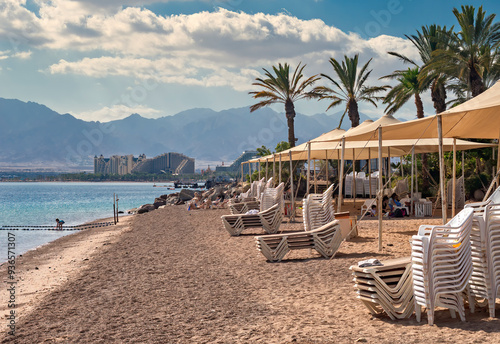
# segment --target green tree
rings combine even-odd
[[[316,74],[304,80],[303,71],[306,65],[301,66],[301,62],[297,67],[291,76],[290,73],[290,67],[287,63],[283,64],[279,63],[278,67],[272,66],[274,74],[263,68],[266,78],[256,78],[256,81],[252,85],[262,88],[262,90],[250,92],[254,99],[265,99],[249,107],[252,112],[269,105],[282,102],[285,106],[285,112],[287,120],[288,130],[288,141],[291,147],[294,147],[296,141],[294,129],[294,119],[296,115],[295,111],[294,102],[303,99],[318,98],[319,94],[313,90],[306,91],[307,88],[312,86],[319,78]]]
[[[325,74],[321,74],[322,77],[330,81],[334,86],[334,88],[323,86],[316,87],[315,90],[322,95],[319,99],[328,99],[332,101],[326,110],[345,102],[345,109],[338,127],[340,128],[344,117],[346,113],[351,121],[351,126],[355,127],[359,125],[359,117],[358,102],[367,102],[377,107],[376,101],[384,99],[375,95],[387,89],[387,86],[366,86],[365,84],[372,71],[368,69],[371,59],[358,71],[358,53],[352,59],[344,55],[344,60],[340,64],[335,58],[330,58],[329,62],[332,66],[336,75],[339,80],[338,82],[333,78]]]
[[[432,53],[431,61],[423,68],[423,73],[426,74],[430,71],[439,71],[458,82],[465,82],[473,98],[486,89],[485,78],[493,64],[492,60],[497,60],[497,52],[500,41],[500,23],[493,23],[496,14],[487,15],[483,10],[481,5],[477,12],[473,6],[461,6],[461,13],[456,7],[452,10],[458,22],[461,31],[449,35],[449,43],[446,49],[444,48],[438,49]]]

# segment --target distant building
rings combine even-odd
[[[234,172],[241,173],[241,163],[257,157],[258,152],[256,151],[244,151],[231,165],[227,166],[216,166],[216,172]],[[244,174],[248,174],[249,172],[249,168],[248,164],[245,164],[243,168],[244,168]],[[255,164],[252,164],[252,171],[255,171]]]
[[[152,159],[147,159],[145,154],[139,155],[139,158],[134,158],[133,155],[120,156],[116,155],[109,158],[104,158],[103,155],[94,157],[94,173],[109,174],[116,174],[123,175],[135,172],[158,173],[187,174],[194,173],[194,159],[179,153],[165,153]]]
[[[150,159],[146,159],[135,165],[131,172],[161,173],[182,174],[194,174],[195,168],[195,159],[191,158],[179,153],[169,152],[171,153],[165,153],[154,158]]]

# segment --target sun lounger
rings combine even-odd
[[[243,230],[253,227],[261,227],[268,233],[276,233],[278,230],[283,218],[283,192],[284,184],[282,183],[276,188],[267,188],[264,192],[260,210],[257,214],[241,214],[225,215],[221,217],[224,226],[231,236],[239,236]]]
[[[322,194],[309,194],[303,201],[303,215],[304,231],[310,231],[320,227],[334,220],[333,193],[334,183]]]
[[[276,262],[281,261],[286,254],[291,250],[306,249],[314,249],[324,257],[327,258],[333,257],[337,251],[342,241],[340,226],[337,219],[315,230],[304,232],[299,232],[284,234],[278,234],[255,237],[258,250],[271,262]]]

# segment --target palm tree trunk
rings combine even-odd
[[[424,154],[421,154],[422,164],[422,191],[426,191],[430,188],[430,183],[429,178],[426,172],[428,164],[428,159],[427,154],[422,153]],[[417,109],[417,118],[424,118],[424,114],[423,103],[419,94],[415,92],[415,102]]]
[[[352,99],[350,99],[348,105],[348,114],[351,121],[351,127],[353,128],[358,126],[359,124],[360,117],[359,116],[358,105],[356,101]]]
[[[473,64],[469,68],[470,70],[469,79],[471,87],[472,96],[474,97],[480,94],[485,91],[485,87],[482,78],[478,72],[476,70]]]
[[[431,86],[431,95],[434,107],[436,111],[436,114],[440,113],[446,110],[446,91],[444,87],[443,83],[438,81],[440,79],[436,79]]]
[[[291,148],[295,147],[295,143],[296,139],[295,140],[294,125],[294,119],[296,115],[293,102],[289,99],[287,99],[285,103],[285,108],[287,121],[288,129],[288,140]]]

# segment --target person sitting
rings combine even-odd
[[[389,204],[389,200],[388,196],[384,196],[382,200],[382,210],[384,213],[392,211],[391,210],[391,208]]]
[[[375,217],[377,214],[376,206],[374,203],[371,207],[370,211],[369,212],[371,217]]]
[[[396,193],[393,193],[389,199],[389,205],[391,209],[391,211],[393,211],[395,207],[400,207],[401,205],[401,204]]]

